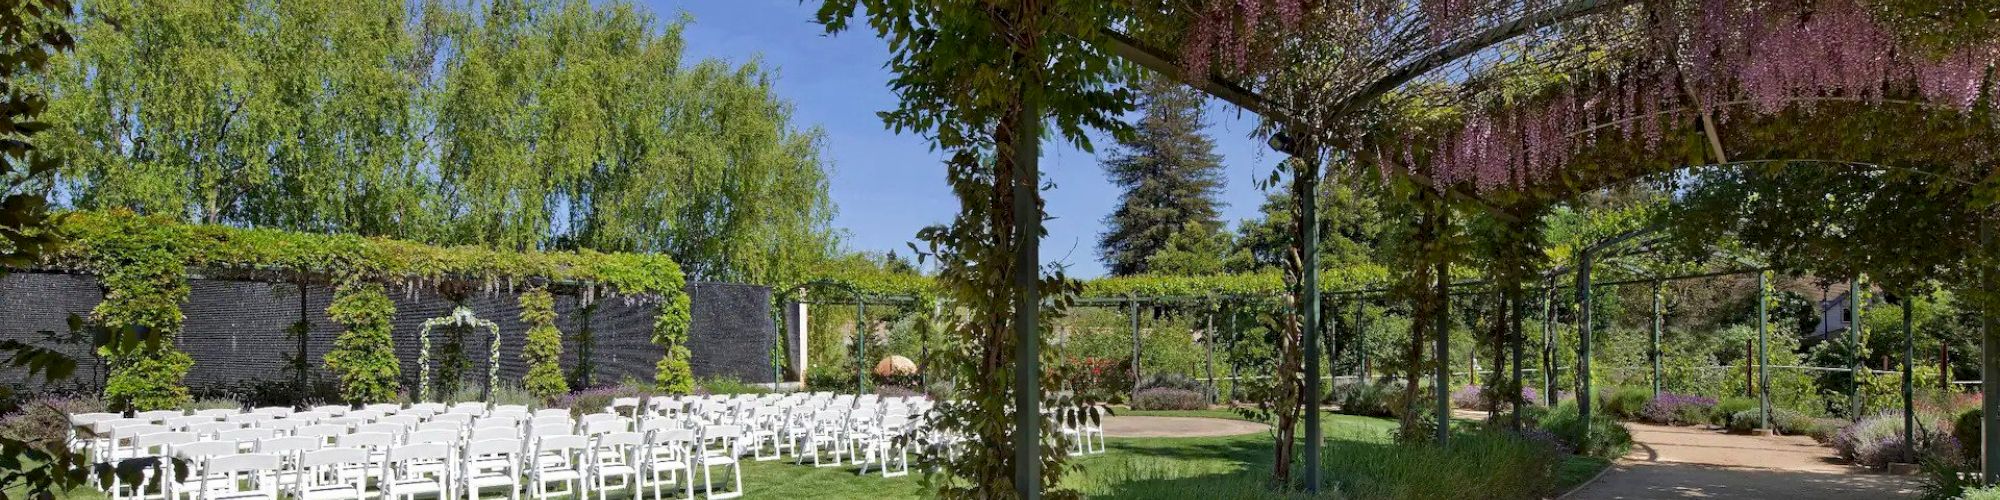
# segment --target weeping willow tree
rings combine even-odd
[[[388,236],[438,244],[481,244],[511,249],[581,249],[669,253],[695,279],[780,282],[831,251],[833,240],[821,131],[794,125],[791,106],[774,95],[772,71],[760,64],[686,60],[681,32],[691,19],[660,20],[634,5],[576,0],[463,4],[423,0],[203,0],[94,4],[69,20],[78,40],[76,52],[58,57],[44,85],[52,96],[50,148],[73,159],[47,188],[62,205],[81,208],[123,207],[200,222]]]

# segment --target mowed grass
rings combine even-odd
[[[1076,459],[1081,469],[1065,478],[1065,485],[1093,498],[1282,498],[1264,486],[1272,458],[1272,439],[1269,432],[1224,437],[1108,439],[1108,452]],[[1460,450],[1396,446],[1390,440],[1394,420],[1323,413],[1322,427],[1327,440],[1328,482],[1361,481],[1342,488],[1355,494],[1341,496],[1330,489],[1326,498],[1419,498],[1439,490],[1399,488],[1398,483],[1447,481],[1484,472],[1481,468],[1449,463],[1446,455]],[[793,464],[789,456],[783,461],[762,462],[746,459],[743,463],[745,498],[886,500],[927,497],[917,474],[885,479],[875,471],[859,476],[854,466],[820,467]],[[1593,476],[1609,463],[1596,459],[1570,457],[1557,466],[1557,493]],[[1227,410],[1145,412],[1127,411],[1122,415],[1193,416],[1250,420]],[[95,491],[77,491],[64,498],[92,500],[106,497]],[[1385,478],[1340,477],[1338,470],[1351,470]],[[726,472],[717,478],[718,487],[727,481]],[[1467,488],[1487,488],[1491,485],[1473,484]],[[1492,495],[1475,495],[1467,498],[1484,498]]]

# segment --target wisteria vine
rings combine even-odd
[[[1942,47],[1917,43],[1883,17],[1889,0],[1644,0],[1604,15],[1640,16],[1642,46],[1526,100],[1470,107],[1451,126],[1382,131],[1371,143],[1385,146],[1364,154],[1386,176],[1400,172],[1422,174],[1438,189],[1469,184],[1478,192],[1533,187],[1565,168],[1579,152],[1603,139],[1621,139],[1654,153],[1670,131],[1685,130],[1699,118],[1726,125],[1733,114],[1768,116],[1830,100],[1875,103],[1895,101],[1951,112],[1966,112],[1997,96],[1989,74],[2000,61],[2000,39],[1954,40]],[[1303,20],[1311,8],[1346,8],[1287,0],[1238,0],[1207,3],[1181,45],[1185,71],[1206,72],[1214,65],[1243,70],[1270,58],[1271,40],[1297,36],[1315,27]],[[1433,45],[1493,24],[1501,13],[1535,12],[1557,3],[1551,0],[1423,0],[1410,13]],[[1371,1],[1359,1],[1353,8],[1388,8]],[[1497,59],[1478,63],[1493,67],[1512,61]]]

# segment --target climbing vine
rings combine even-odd
[[[689,299],[684,293],[661,303],[659,313],[654,324],[652,341],[666,350],[656,367],[656,382],[659,389],[671,394],[690,394],[693,389],[693,378],[689,361],[691,355],[686,344],[691,315]]]
[[[333,300],[326,312],[333,321],[345,327],[345,331],[336,338],[333,349],[324,356],[326,367],[337,375],[341,398],[353,403],[374,403],[395,401],[399,387],[400,364],[394,353],[391,322],[396,312],[395,305],[387,296],[382,286],[370,283],[344,286],[337,289]]]
[[[186,227],[157,218],[136,216],[121,211],[122,216],[106,224],[83,227],[69,233],[75,244],[64,251],[85,253],[80,265],[101,277],[105,298],[92,310],[91,319],[109,330],[132,329],[149,330],[156,335],[142,345],[109,344],[98,349],[109,368],[104,397],[117,407],[144,411],[177,407],[192,401],[183,381],[194,360],[174,346],[184,318],[178,306],[189,296],[185,263],[192,252]]]
[[[523,385],[529,393],[545,400],[551,400],[570,391],[560,366],[562,334],[554,324],[556,316],[553,297],[545,288],[536,288],[522,294],[519,299],[521,307],[520,320],[529,326],[520,356],[528,369]]]

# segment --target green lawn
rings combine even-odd
[[[1271,459],[1271,438],[1268,432],[1230,437],[1108,439],[1109,452],[1079,458],[1081,470],[1067,478],[1069,486],[1094,498],[1216,497],[1220,493],[1243,498],[1268,497],[1259,485]],[[859,477],[852,466],[817,468],[807,465],[795,465],[788,460],[772,462],[744,461],[746,497],[776,499],[808,498],[878,500],[924,497],[918,477],[883,478],[875,473]],[[1394,420],[1326,413],[1321,422],[1329,444],[1388,448]],[[1595,474],[1609,463],[1596,459],[1570,457],[1557,469],[1561,492]],[[1195,416],[1242,419],[1228,410],[1164,412],[1121,412],[1126,415]],[[92,492],[73,494],[67,498],[96,499],[104,496]],[[1328,481],[1340,481],[1344,478],[1328,477]]]

